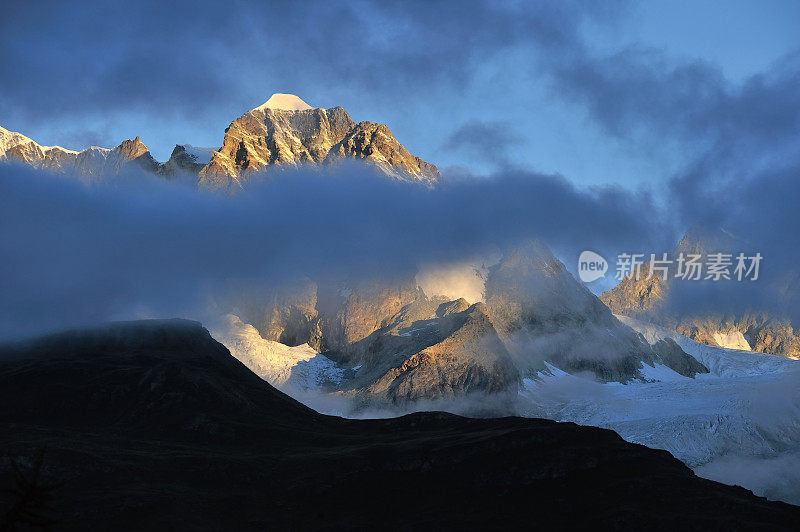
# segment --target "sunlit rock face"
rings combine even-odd
[[[200,185],[211,187],[222,187],[246,178],[248,174],[262,170],[271,165],[310,163],[322,163],[331,147],[345,136],[355,124],[343,108],[321,109],[312,109],[301,111],[293,111],[260,107],[252,110],[232,122],[226,130],[222,146],[213,156],[211,162],[200,171]]]
[[[23,135],[0,128],[0,161],[20,163],[59,174],[74,173],[84,178],[117,175],[131,163],[133,168],[141,168],[158,174],[162,166],[154,160],[147,147],[138,136],[133,139],[126,140],[113,149],[91,147],[81,151],[68,150],[59,146],[42,146]]]
[[[54,170],[58,170],[69,167],[74,164],[78,156],[78,152],[57,146],[42,146],[20,133],[9,131],[0,126],[0,161],[22,163],[38,168],[44,168]]]
[[[23,135],[0,128],[0,160],[12,161],[59,173],[75,172],[82,177],[117,175],[129,162],[160,176],[170,178],[186,174],[197,177],[200,187],[218,189],[238,186],[252,174],[276,166],[293,166],[305,164],[328,165],[347,159],[363,161],[378,169],[380,173],[392,179],[432,186],[441,181],[441,177],[436,167],[411,154],[395,138],[386,125],[369,122],[356,123],[342,107],[314,108],[295,95],[275,93],[268,101],[234,120],[226,130],[221,147],[217,150],[192,147],[187,144],[176,145],[168,161],[161,163],[156,161],[139,138],[124,141],[114,149],[92,147],[82,151],[67,150],[58,146],[42,146]]]
[[[335,352],[349,361],[357,350],[354,345],[385,325],[406,306],[420,298],[421,293],[412,279],[379,278],[336,281],[317,281],[304,277],[285,283],[281,286],[262,290],[244,289],[235,299],[233,309],[244,321],[253,325],[265,339],[277,341],[293,346],[305,343],[323,352]]]
[[[340,159],[358,159],[375,165],[383,174],[396,179],[433,184],[441,180],[437,168],[410,154],[395,138],[385,125],[366,122],[356,124],[342,107],[334,107],[329,109],[313,108],[294,95],[275,95],[263,105],[251,110],[232,122],[226,130],[222,147],[214,153],[211,162],[200,171],[200,185],[213,188],[226,187],[246,179],[249,174],[263,170],[272,165],[332,163]]]
[[[642,365],[660,363],[687,377],[709,371],[675,345],[651,346],[629,327],[618,321],[604,304],[573,277],[542,243],[530,242],[507,250],[495,264],[486,268],[483,290],[474,290],[476,283],[463,283],[461,268],[438,270],[436,283],[430,282],[431,276],[402,277],[385,275],[339,281],[302,279],[262,291],[244,290],[230,309],[246,324],[251,324],[263,339],[291,346],[307,345],[342,370],[341,377],[331,389],[365,406],[404,405],[417,401],[443,400],[477,395],[492,396],[491,407],[507,413],[523,379],[535,376],[552,365],[572,373],[587,373],[597,380],[626,382],[643,378]],[[458,291],[468,287],[482,302],[428,292],[419,282],[422,277],[428,280],[426,286]]]
[[[388,127],[382,124],[367,122],[361,122],[351,129],[343,139],[331,148],[326,157],[326,162],[333,162],[338,159],[345,158],[359,159],[375,165],[382,172],[388,176],[403,181],[418,181],[431,186],[440,180],[438,169],[434,166],[409,153],[394,137]]]
[[[419,308],[407,308],[385,327],[360,342],[365,347],[362,352],[363,365],[351,385],[354,395],[366,402],[384,401],[401,404],[422,399],[433,400],[468,396],[475,393],[498,396],[515,392],[521,376],[510,355],[498,336],[484,304],[477,303],[460,312],[444,312],[440,307],[452,304],[422,299],[414,304]]]

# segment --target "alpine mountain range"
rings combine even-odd
[[[480,289],[458,297],[423,282],[423,276],[386,273],[317,278],[299,272],[287,283],[234,288],[217,304],[219,321],[206,326],[184,321],[116,324],[111,331],[75,331],[5,348],[11,358],[25,359],[33,348],[52,353],[61,371],[74,375],[80,391],[62,400],[84,408],[83,374],[72,366],[72,357],[86,345],[97,371],[110,373],[97,393],[120,409],[123,429],[138,428],[149,437],[181,441],[190,432],[202,433],[211,449],[243,433],[261,434],[257,417],[281,411],[280,444],[315,447],[302,425],[320,423],[343,450],[358,431],[382,445],[386,431],[399,430],[405,435],[398,456],[416,447],[418,424],[449,430],[450,418],[418,417],[391,424],[339,425],[279,393],[273,387],[324,413],[355,417],[376,417],[437,409],[479,417],[519,415],[611,428],[629,442],[667,450],[697,472],[735,451],[762,457],[800,448],[800,420],[791,404],[786,407],[790,422],[774,424],[733,406],[748,401],[774,382],[792,378],[800,351],[800,338],[789,315],[749,307],[712,311],[667,305],[674,283],[631,275],[599,297],[575,278],[542,240],[529,240],[511,245],[465,269]],[[349,160],[362,162],[382,178],[435,193],[446,184],[437,167],[409,153],[385,124],[354,121],[343,107],[314,108],[295,95],[275,93],[266,102],[230,122],[217,149],[178,144],[167,161],[157,162],[139,136],[111,148],[90,147],[80,151],[39,144],[22,134],[0,128],[0,162],[23,165],[61,176],[76,176],[90,185],[129,171],[151,173],[165,180],[191,179],[199,190],[247,194],[246,181],[271,170],[331,166]],[[701,225],[691,228],[673,251],[704,253],[737,248],[736,238],[723,229]],[[0,368],[0,381],[26,398],[32,419],[41,414],[25,390],[52,369],[46,366],[25,365],[24,383],[11,378],[21,369],[9,362]],[[172,415],[191,417],[195,408],[212,409],[214,416],[199,415],[171,432],[158,424]],[[787,270],[778,288],[787,300],[797,298],[800,276]],[[108,353],[118,353],[135,379],[125,382],[109,367]],[[351,467],[366,479],[379,473],[354,459]],[[516,430],[513,424],[481,425],[480,431]],[[319,454],[322,467],[341,472],[335,459]],[[743,505],[758,504],[743,494],[722,491],[714,497],[743,497]],[[776,495],[765,488],[759,493],[799,503],[798,494]],[[187,391],[186,402],[170,399],[170,387]],[[104,411],[97,423],[114,425],[115,413]],[[664,471],[685,466],[649,458]],[[419,467],[447,468],[434,459]],[[775,506],[776,521],[791,511]],[[89,435],[77,445],[93,446]],[[475,452],[491,454],[490,445]],[[706,406],[719,401],[715,412]]]
[[[0,128],[0,160],[15,161],[57,173],[75,172],[88,178],[117,173],[131,163],[166,178],[187,174],[197,177],[199,187],[216,188],[233,187],[247,179],[248,175],[274,165],[331,164],[342,158],[359,159],[373,165],[392,178],[433,185],[441,181],[438,168],[410,154],[395,138],[385,125],[368,122],[355,123],[341,106],[328,109],[313,108],[294,95],[274,94],[264,104],[249,111],[233,121],[225,131],[222,145],[218,150],[195,148],[189,145],[176,145],[169,159],[163,163],[157,162],[139,136],[125,141],[113,149],[93,147],[80,151],[69,150],[58,146],[42,146],[21,134]]]

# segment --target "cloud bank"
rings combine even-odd
[[[0,282],[0,335],[7,335],[140,315],[195,317],[220,291],[235,283],[276,283],[301,273],[316,278],[368,275],[415,275],[420,266],[461,264],[534,237],[558,244],[559,249],[578,250],[590,242],[597,247],[647,246],[669,232],[657,224],[639,225],[636,220],[645,213],[656,212],[649,197],[612,187],[589,191],[579,190],[560,177],[512,171],[489,179],[460,180],[435,191],[390,181],[358,163],[324,170],[306,169],[280,172],[250,182],[244,191],[234,196],[207,193],[136,172],[90,186],[73,178],[51,176],[18,166],[0,165],[0,210],[3,214],[0,236],[0,255],[4,257]]]
[[[739,185],[715,202],[715,216],[708,218],[704,208],[686,211],[666,208],[649,194],[612,187],[579,189],[562,177],[510,168],[485,177],[456,179],[433,191],[388,181],[360,164],[347,164],[331,169],[305,168],[275,172],[250,182],[244,191],[234,197],[200,192],[189,186],[167,182],[148,174],[132,173],[89,186],[69,176],[59,178],[11,165],[0,166],[0,208],[3,212],[0,251],[4,258],[0,280],[0,334],[5,335],[139,315],[190,315],[208,304],[221,289],[235,283],[277,283],[301,273],[317,278],[385,274],[415,276],[420,268],[443,271],[490,256],[527,239],[538,238],[548,244],[573,272],[578,253],[591,248],[612,259],[619,252],[666,252],[687,226],[704,217],[734,232],[764,257],[760,282],[698,284],[677,303],[694,309],[700,302],[722,310],[753,306],[797,316],[799,303],[773,291],[797,277],[800,237],[792,228],[800,227],[800,186],[796,180],[800,161],[786,160],[783,168]],[[472,290],[475,279],[458,278]]]

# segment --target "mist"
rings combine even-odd
[[[271,286],[302,274],[316,279],[397,275],[416,276],[421,266],[434,270],[474,261],[476,257],[494,256],[505,248],[534,237],[558,244],[558,250],[579,250],[587,247],[650,246],[670,231],[659,225],[641,226],[635,222],[640,213],[657,210],[647,196],[613,187],[597,190],[580,190],[560,177],[515,170],[485,179],[460,180],[433,190],[388,180],[362,164],[352,163],[324,169],[303,168],[254,177],[238,194],[204,192],[180,182],[170,182],[137,171],[87,184],[70,176],[57,177],[19,166],[0,165],[0,207],[2,211],[0,296],[0,337],[16,336],[109,320],[176,316],[199,319],[218,314],[218,299],[233,286]]]
[[[416,279],[423,288],[477,302],[486,270],[507,248],[534,238],[543,240],[574,274],[578,254],[585,249],[597,250],[610,261],[609,282],[616,254],[670,251],[681,234],[698,219],[736,231],[751,252],[761,252],[764,258],[759,282],[688,283],[692,290],[673,290],[671,305],[678,309],[714,308],[717,312],[759,309],[790,317],[798,316],[798,301],[779,292],[800,258],[796,234],[787,228],[800,226],[796,206],[800,200],[800,187],[792,183],[790,169],[732,191],[717,211],[728,214],[707,219],[703,210],[682,217],[644,190],[630,191],[617,186],[578,188],[562,176],[541,174],[522,169],[508,169],[484,176],[454,179],[433,190],[388,180],[361,163],[344,163],[333,167],[285,169],[254,176],[235,194],[200,191],[187,181],[167,181],[144,172],[132,171],[87,183],[73,176],[56,176],[21,166],[0,165],[0,251],[4,259],[0,269],[0,337],[17,336],[108,320],[179,316],[202,320],[219,315],[219,297],[235,286],[275,286],[302,274],[320,280],[392,275]]]

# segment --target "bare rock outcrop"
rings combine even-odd
[[[377,277],[337,282],[305,280],[262,295],[250,290],[234,311],[257,328],[263,338],[293,345],[308,344],[342,367],[346,376],[338,390],[365,405],[402,404],[414,401],[448,399],[477,393],[498,398],[516,393],[523,378],[534,378],[550,364],[570,373],[587,373],[602,381],[628,381],[642,378],[642,364],[661,363],[688,377],[708,370],[674,344],[651,347],[643,337],[616,319],[606,306],[571,275],[542,243],[530,242],[507,251],[499,263],[489,269],[484,303],[426,295],[412,278]]]
[[[149,172],[158,173],[161,167],[138,136],[133,139],[126,140],[113,149],[91,147],[81,151],[70,150],[57,146],[42,146],[23,135],[0,128],[0,163],[4,160],[28,165],[32,167],[60,174],[71,173],[89,179],[99,176],[117,175],[130,164],[132,164]]]
[[[131,162],[148,171],[169,178],[185,174],[197,177],[199,187],[214,189],[226,189],[240,185],[252,174],[271,167],[302,164],[329,165],[345,159],[360,160],[372,165],[388,178],[431,186],[440,182],[441,177],[436,167],[411,154],[395,138],[386,125],[368,122],[355,123],[342,107],[313,108],[294,95],[275,94],[264,104],[247,112],[232,122],[226,129],[221,147],[217,150],[196,149],[188,145],[176,145],[168,161],[160,163],[155,160],[138,136],[111,149],[93,147],[80,151],[69,150],[56,146],[42,146],[23,135],[0,128],[0,161],[13,161],[62,174],[73,173],[85,178],[117,174]]]
[[[296,97],[289,106],[277,96],[292,96],[288,95],[274,95],[267,103],[248,112],[232,122],[225,132],[222,147],[214,153],[212,159],[198,174],[201,187],[222,188],[237,184],[247,179],[248,175],[274,165],[329,164],[346,158],[363,160],[374,165],[386,175],[396,179],[432,185],[441,180],[437,168],[410,154],[395,138],[385,125],[366,122],[356,124],[341,106],[328,109],[312,108]]]
[[[606,306],[584,286],[577,281],[543,244],[533,241],[507,252],[502,261],[491,270],[486,285],[486,300],[489,314],[500,336],[518,366],[528,373],[546,369],[546,361],[569,373],[589,372],[602,381],[626,381],[639,377],[641,362],[652,362],[656,357],[649,345],[641,336],[615,318]]]

